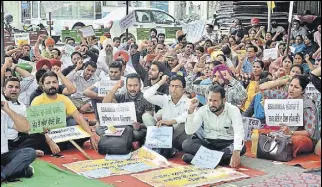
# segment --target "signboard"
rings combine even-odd
[[[145,146],[151,148],[172,148],[172,142],[173,132],[173,128],[171,127],[162,127],[150,126],[148,127],[147,128],[147,132]]]
[[[62,30],[61,34],[62,40],[62,41],[66,41],[65,40],[66,37],[70,37],[76,40],[74,41],[78,43],[81,41],[81,40],[79,35],[77,31],[78,30]],[[103,36],[105,32],[109,32],[109,29],[105,29],[107,28],[103,29],[94,29],[95,35],[97,37]]]
[[[303,99],[266,99],[265,102],[265,107],[264,105],[266,120],[266,124],[270,126],[279,126],[282,122],[282,124],[286,124],[288,126],[303,126]]]
[[[262,125],[260,120],[255,118],[243,117],[243,122],[245,137],[244,135],[244,140],[251,140],[251,137],[253,129],[259,129],[264,128],[264,125]]]
[[[183,26],[182,28],[184,33],[187,34],[186,37],[187,41],[191,42],[193,43],[198,41],[205,33],[204,33],[205,31],[206,21],[198,20],[199,21],[195,21]]]
[[[135,106],[134,102],[128,102],[126,103],[98,103],[97,106],[98,111],[99,115],[100,125],[103,126],[111,126],[128,125],[132,124],[132,123],[137,121],[136,114]]]
[[[158,28],[158,34],[160,30],[163,34],[163,28],[166,36],[166,39],[175,39],[176,37],[176,33],[178,30],[182,30],[182,27],[166,27],[162,28]],[[137,40],[149,40],[150,36],[149,32],[151,28],[138,28],[136,29],[137,31]]]
[[[49,131],[48,135],[55,143],[66,142],[66,141],[79,139],[86,138],[90,137],[90,135],[79,126],[71,126],[63,128],[55,129]]]
[[[201,146],[196,154],[193,159],[191,163],[199,168],[216,168],[220,162],[222,157],[224,153],[222,152],[208,149],[202,146]]]
[[[125,17],[120,20],[120,27],[122,31],[123,31],[132,26],[133,26],[136,21],[135,12],[133,11]]]
[[[273,59],[273,60],[278,58],[278,50],[277,48],[273,48],[271,49],[265,49],[263,53],[263,60],[268,60],[269,58]]]
[[[29,133],[31,134],[44,132],[44,129],[54,129],[59,128],[66,127],[66,111],[65,106],[63,102],[59,102],[55,103],[36,106],[32,106],[27,109],[27,118],[31,125],[31,129]]]
[[[101,79],[98,86],[98,96],[103,97],[107,95],[107,94],[113,87],[118,81],[115,81],[107,79]]]
[[[59,9],[64,6],[62,1],[41,1],[41,4],[45,10],[46,13],[52,12]]]
[[[92,25],[91,25],[84,27],[78,30],[80,30],[81,31],[84,38],[88,37],[95,36],[95,32]]]
[[[30,38],[29,33],[16,33],[18,34],[14,34],[15,45],[20,46],[26,44],[30,44]]]

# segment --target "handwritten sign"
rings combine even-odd
[[[84,38],[92,36],[95,36],[95,32],[92,25],[91,25],[84,27],[78,30],[80,30],[81,31]]]
[[[50,130],[50,132],[48,134],[49,136],[55,143],[66,142],[66,141],[80,139],[90,137],[90,135],[79,126],[70,126],[72,127],[68,127],[56,129]]]
[[[201,186],[209,184],[213,184],[221,182],[230,181],[245,178],[249,177],[248,176],[239,172],[235,171],[234,169],[221,167],[214,169],[198,168],[194,166],[182,166],[180,167],[170,168],[138,174],[133,174],[132,176],[152,186],[160,186],[161,183],[165,187],[192,187]]]
[[[146,139],[145,146],[151,148],[172,148],[172,144],[173,128],[171,127],[160,127],[150,126],[148,127],[147,128],[147,134]]]
[[[125,103],[99,103],[97,104],[99,116],[100,124],[102,126],[112,126],[129,125],[133,123],[131,122],[137,121],[136,114],[135,106],[134,102],[129,102]]]
[[[265,99],[265,104],[264,109],[265,107],[266,124],[270,126],[278,126],[282,123],[287,125],[290,126],[303,126],[303,99],[267,99],[266,101]]]
[[[27,118],[31,125],[31,129],[29,133],[31,134],[36,133],[40,133],[44,131],[44,129],[54,129],[59,128],[66,127],[66,111],[65,106],[63,102],[59,102],[55,103],[36,106],[32,106],[27,109]]]
[[[15,45],[19,46],[20,44],[20,46],[26,44],[30,44],[30,38],[29,33],[16,33],[18,34],[14,34]]]
[[[68,164],[64,164],[63,166],[80,175],[84,176],[88,178],[99,178],[108,177],[114,175],[120,175],[133,173],[147,170],[159,168],[157,165],[152,162],[148,160],[141,159],[119,160],[109,160],[102,159],[98,160],[93,160],[81,161]]]
[[[41,1],[41,3],[43,7],[44,8],[46,13],[52,12],[61,8],[62,6],[63,8],[63,2],[61,1]]]
[[[263,52],[263,60],[268,60],[269,58],[273,59],[273,60],[278,58],[278,49],[274,48],[270,49],[265,49]]]
[[[110,80],[106,79],[101,79],[98,86],[98,96],[99,96],[103,97],[107,95],[107,94],[113,87],[117,82],[117,81]]]
[[[243,121],[244,131],[245,133],[244,140],[251,140],[251,137],[253,129],[257,129],[264,128],[264,125],[262,125],[260,120],[255,118],[243,117]]]
[[[134,11],[133,11],[125,17],[121,19],[119,23],[120,23],[121,30],[123,31],[132,26],[133,26],[136,21],[136,19]]]
[[[208,149],[202,146],[201,146],[196,154],[193,159],[191,163],[196,166],[200,168],[216,168],[217,166],[220,162],[223,155],[223,152],[221,152],[213,150]]]

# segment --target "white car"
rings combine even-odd
[[[166,12],[162,10],[153,8],[149,8],[129,7],[129,14],[133,12],[136,18],[136,23],[132,27],[128,28],[128,34],[129,32],[128,38],[134,38],[138,41],[145,39],[149,39],[149,29],[154,28],[160,33],[165,33],[166,37],[166,43],[173,43],[175,40],[175,34],[177,30],[181,30],[182,28],[179,22],[178,22],[170,15]],[[94,21],[94,28],[99,28],[105,25],[112,20],[113,25],[110,31],[112,38],[118,36],[120,37],[122,42],[126,37],[126,31],[121,29],[120,24],[119,25],[120,20],[126,16],[126,7],[121,7],[114,10],[107,15],[103,18]]]

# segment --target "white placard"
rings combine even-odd
[[[35,63],[30,61],[22,60],[24,59],[19,59],[18,62],[18,64],[24,63],[25,64],[34,65]]]
[[[133,26],[136,21],[136,19],[134,11],[133,11],[125,17],[120,20],[120,26],[122,31],[123,31],[132,26]]]
[[[99,115],[100,125],[103,126],[114,126],[127,125],[131,125],[132,123],[137,121],[136,114],[135,106],[134,102],[128,102],[126,103],[99,103],[97,104],[97,108]]]
[[[63,8],[63,2],[61,1],[41,1],[41,3],[43,7],[44,8],[46,13],[52,12],[61,8],[62,6]]]
[[[79,126],[73,126],[69,127],[55,129],[52,129],[48,134],[49,136],[55,143],[66,142],[66,141],[80,139],[90,137],[90,135],[86,132]]]
[[[70,45],[66,44],[64,47],[65,54],[64,55],[71,57],[71,55],[74,51],[75,53],[75,47],[74,47]]]
[[[81,31],[84,38],[88,37],[95,36],[95,32],[92,25],[91,25],[84,27],[78,30],[80,30]]]
[[[172,148],[172,142],[173,132],[173,128],[171,127],[162,127],[151,126],[147,127],[147,134],[146,139],[145,146],[151,148]]]
[[[320,93],[315,87],[313,84],[314,83],[309,83],[306,88],[305,93],[308,94],[320,94]]]
[[[268,60],[270,58],[274,60],[278,58],[278,49],[274,48],[270,49],[265,49],[263,52],[263,60]]]
[[[30,43],[30,38],[29,33],[16,33],[18,34],[14,34],[15,45],[19,45],[19,41],[26,41],[29,45]]]
[[[118,81],[115,81],[107,79],[101,79],[99,83],[98,90],[98,96],[103,97],[107,95],[107,94],[113,87]]]
[[[259,129],[264,127],[264,125],[262,125],[260,120],[255,118],[243,117],[243,122],[245,137],[244,135],[244,140],[251,140],[251,137],[253,129]]]
[[[202,146],[201,146],[196,154],[193,159],[191,163],[196,166],[200,168],[216,168],[220,162],[222,157],[224,153],[222,152],[208,149]]]
[[[265,107],[266,124],[269,126],[279,126],[282,122],[282,124],[286,124],[288,126],[303,126],[303,99],[266,99],[264,109]]]

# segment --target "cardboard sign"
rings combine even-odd
[[[30,44],[30,38],[29,33],[16,33],[18,34],[14,34],[15,45],[20,46],[21,46],[25,44]]]
[[[222,152],[208,149],[202,146],[201,146],[196,154],[193,159],[191,163],[199,168],[216,168],[220,162],[222,157],[224,153]]]
[[[91,25],[84,27],[78,30],[80,30],[81,31],[84,38],[88,37],[95,36],[95,32],[92,25]]]
[[[52,12],[59,9],[64,6],[63,2],[61,1],[41,1],[41,3],[43,7],[44,8],[46,13]]]
[[[249,141],[247,140],[251,140],[251,137],[253,129],[259,129],[264,128],[264,125],[262,125],[260,120],[255,118],[243,117],[243,123],[245,135],[244,140]]]
[[[120,23],[121,30],[123,31],[132,26],[133,26],[136,21],[135,12],[133,11],[130,13],[125,17],[121,19],[119,23]]]
[[[85,138],[87,138],[91,136],[79,126],[70,126],[72,127],[68,127],[56,129],[50,130],[50,133],[49,131],[48,135],[55,143],[65,142],[71,140],[75,140]]]
[[[113,87],[118,81],[116,81],[105,79],[101,79],[99,83],[98,90],[98,96],[103,97],[107,95],[107,94]]]
[[[31,134],[44,132],[44,129],[55,129],[59,128],[66,127],[66,111],[65,106],[63,102],[59,102],[55,103],[36,106],[32,106],[27,109],[27,118],[31,125],[31,129],[29,133]]]
[[[263,52],[263,60],[268,60],[269,58],[273,59],[273,60],[278,58],[278,49],[274,48],[270,49],[265,49]]]
[[[171,127],[162,127],[151,126],[147,127],[147,134],[146,139],[145,146],[151,148],[172,148],[172,142],[173,132],[173,128]]]
[[[100,125],[103,126],[111,126],[128,125],[132,124],[132,123],[137,121],[136,114],[135,106],[134,102],[128,102],[126,103],[98,103],[97,106],[98,111],[100,120]]]
[[[270,126],[280,126],[280,124],[285,124],[288,126],[303,126],[303,99],[267,99],[266,101],[265,99],[265,104],[264,109],[265,107],[266,124]]]

